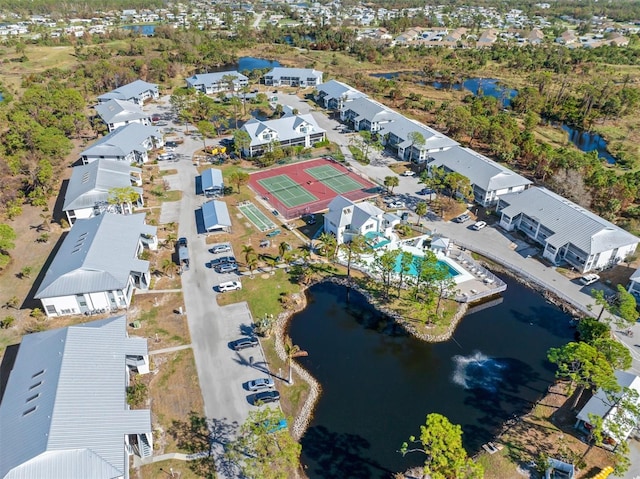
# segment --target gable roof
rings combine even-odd
[[[200,74],[196,74],[186,79],[187,84],[194,87],[198,85],[210,86],[221,83],[225,76],[232,76],[236,77],[233,81],[234,85],[241,81],[248,81],[248,77],[236,71],[226,71],[224,72],[217,72]]]
[[[351,111],[356,115],[355,120],[366,120],[372,123],[374,122],[389,121],[401,117],[401,115],[391,110],[382,104],[369,98],[364,97],[360,98],[356,98],[344,106],[344,111]]]
[[[215,200],[204,203],[202,206],[202,210],[205,228],[207,231],[224,227],[228,227],[232,226],[226,203],[220,201]]]
[[[501,196],[501,203],[509,205],[499,210],[511,218],[521,213],[535,219],[554,233],[546,239],[547,243],[558,248],[570,243],[586,253],[591,254],[607,251],[624,246],[638,243],[640,239],[615,225],[572,202],[542,187],[534,187],[524,191]]]
[[[100,159],[85,165],[81,165],[73,168],[72,175],[69,181],[64,200],[63,211],[92,207],[98,202],[107,201],[111,188],[131,187],[142,196],[142,188],[131,186],[131,172],[141,173],[142,169],[133,167],[125,163],[116,161]]]
[[[153,91],[158,89],[158,85],[138,79],[132,82],[117,88],[109,92],[99,96],[98,99],[103,102],[107,101],[111,99],[126,100],[137,97],[144,92],[151,90]]]
[[[138,105],[132,102],[116,99],[112,99],[108,101],[94,106],[95,110],[103,121],[107,124],[138,120],[149,117],[149,114],[145,113]]]
[[[134,151],[143,152],[147,150],[142,144],[150,137],[158,138],[162,138],[162,135],[156,127],[145,125],[138,123],[130,123],[111,132],[98,140],[92,145],[81,153],[81,157],[116,157],[121,158],[125,157]]]
[[[279,67],[275,67],[264,76],[270,77],[274,77],[278,78],[285,77],[290,77],[307,78],[311,77],[320,78],[322,77],[323,73],[314,69],[295,68]]]
[[[324,93],[323,97],[326,99],[340,99],[345,96],[349,99],[352,99],[360,97],[367,97],[367,95],[359,91],[344,83],[335,80],[331,80],[317,86],[316,88],[319,92]]]
[[[140,338],[128,338],[126,331],[126,315],[106,319],[24,336],[0,406],[0,422],[2,429],[0,436],[0,477],[7,479],[24,479],[40,477],[55,479],[113,478],[127,475],[128,463],[124,445],[125,434],[151,433],[151,416],[149,410],[128,410],[126,402],[126,355],[148,355],[146,339]]]
[[[532,182],[522,176],[486,157],[470,149],[459,146],[447,150],[429,153],[433,159],[429,164],[431,166],[443,166],[452,171],[458,172],[468,178],[472,184],[486,191],[494,191],[531,184]]]
[[[201,173],[201,178],[202,190],[205,191],[212,189],[222,189],[224,185],[222,173],[219,169],[210,168],[205,170]]]
[[[157,229],[144,223],[145,214],[123,215],[105,213],[88,219],[78,219],[60,247],[49,267],[35,295],[37,299],[122,289],[126,287],[131,271],[148,272],[150,262],[137,259],[136,255],[141,234],[155,235]]]
[[[272,130],[278,133],[277,141],[284,141],[306,136],[295,129],[305,122],[310,125],[315,133],[325,132],[325,130],[319,127],[317,123],[311,114],[301,114],[297,115],[286,115],[278,119],[263,121],[252,119],[245,123],[242,128],[251,136],[251,146],[261,145],[271,142],[258,137],[266,130]]]
[[[358,229],[367,221],[372,217],[378,217],[384,213],[383,210],[368,202],[355,203],[348,199],[342,196],[336,196],[328,205],[329,211],[325,214],[325,218],[339,227],[342,227],[351,224],[354,229]],[[350,207],[349,213],[344,213],[344,209]]]
[[[390,133],[404,140],[398,146],[402,148],[407,148],[412,146],[412,142],[409,138],[409,134],[413,132],[419,132],[425,140],[425,144],[419,149],[429,151],[436,151],[457,146],[458,142],[439,132],[417,121],[405,117],[401,115],[397,115],[392,121],[382,125],[380,132],[381,136]]]

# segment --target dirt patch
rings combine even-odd
[[[149,339],[148,346],[150,351],[181,345],[190,344],[190,337],[186,315],[178,314],[179,308],[184,306],[182,293],[155,293],[151,292],[147,294],[139,294],[135,296],[128,314],[128,321],[130,325],[135,324],[136,328],[130,334]]]

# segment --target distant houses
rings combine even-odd
[[[268,72],[264,77],[264,81],[265,85],[276,86],[282,86],[305,87],[317,86],[322,83],[323,73],[314,69],[292,68],[277,67]]]
[[[582,272],[609,267],[619,263],[636,250],[640,239],[589,211],[570,201],[544,188],[534,187],[521,192],[500,196],[496,211],[500,214],[500,226],[509,231],[517,230],[543,246],[542,256],[555,264],[566,262]]]
[[[278,119],[263,121],[256,119],[251,119],[244,124],[241,129],[249,135],[250,143],[243,150],[243,155],[251,157],[261,154],[270,149],[274,143],[281,147],[300,146],[308,148],[325,139],[326,132],[317,123],[311,114],[294,115],[289,114]]]
[[[87,219],[78,219],[62,243],[46,272],[35,295],[42,303],[43,310],[48,317],[87,313],[97,310],[111,311],[129,307],[134,288],[148,289],[150,284],[149,262],[138,258],[144,248],[157,249],[156,227],[144,224],[145,214],[123,215],[106,213]]]
[[[149,160],[148,151],[164,146],[163,136],[158,129],[152,126],[146,126],[139,123],[131,123],[115,130],[103,137],[99,139],[92,145],[81,153],[81,161],[86,164],[100,159],[104,159],[124,162],[129,164],[134,163],[145,163]]]
[[[245,76],[236,71],[227,71],[225,72],[208,73],[200,74],[196,74],[186,79],[186,84],[187,88],[193,88],[205,94],[213,94],[221,92],[234,91],[238,91],[247,86],[250,80]]]
[[[45,478],[54,479],[83,478],[108,479],[129,477],[129,457],[133,454],[147,459],[153,455],[153,441],[151,411],[147,409],[131,409],[127,402],[127,389],[132,371],[142,374],[149,372],[149,354],[145,338],[128,337],[126,315],[24,335],[8,378],[0,406],[0,478]]]
[[[133,102],[115,99],[111,99],[104,103],[100,103],[94,107],[101,120],[106,124],[108,131],[112,132],[120,127],[133,123],[139,123],[143,125],[152,125],[150,114],[144,112],[138,104]]]
[[[131,102],[137,104],[138,106],[142,106],[146,101],[159,98],[159,94],[158,85],[141,80],[136,80],[113,90],[98,97],[98,103],[106,103],[113,99]]]
[[[82,165],[74,167],[65,194],[64,202],[62,208],[70,225],[74,224],[77,219],[84,219],[92,217],[107,211],[118,212],[124,214],[132,214],[134,206],[144,206],[143,195],[141,169],[132,167],[127,163],[108,160],[98,160],[86,165]],[[133,201],[129,198],[125,201],[118,201],[113,195],[114,190],[129,188],[138,198]]]

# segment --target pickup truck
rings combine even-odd
[[[172,142],[170,143],[180,144],[184,143],[184,138],[179,136],[172,135],[170,136],[165,136],[164,141],[165,139],[165,143]]]
[[[178,241],[178,256],[180,265],[183,271],[187,271],[189,268],[189,262],[190,264],[187,242],[187,238],[181,237]]]

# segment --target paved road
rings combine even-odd
[[[183,192],[179,210],[179,236],[187,237],[190,257],[190,269],[182,273],[182,289],[197,371],[204,403],[206,417],[210,420],[216,441],[223,442],[232,438],[235,426],[244,422],[253,406],[248,401],[249,393],[244,386],[249,380],[265,376],[265,362],[262,350],[259,346],[235,353],[229,346],[229,342],[251,332],[253,319],[245,302],[222,307],[218,306],[213,286],[222,281],[238,278],[233,274],[219,275],[213,270],[206,267],[206,263],[214,257],[209,251],[205,241],[206,235],[198,235],[196,228],[196,212],[206,199],[195,193],[195,178],[198,174],[196,167],[190,159],[195,151],[202,148],[202,141],[185,136],[185,142],[176,149],[176,153],[183,155],[180,161],[161,164],[161,169],[176,169],[175,186]],[[154,104],[150,109],[162,112],[168,111]],[[234,473],[228,472],[223,476],[232,477]]]

